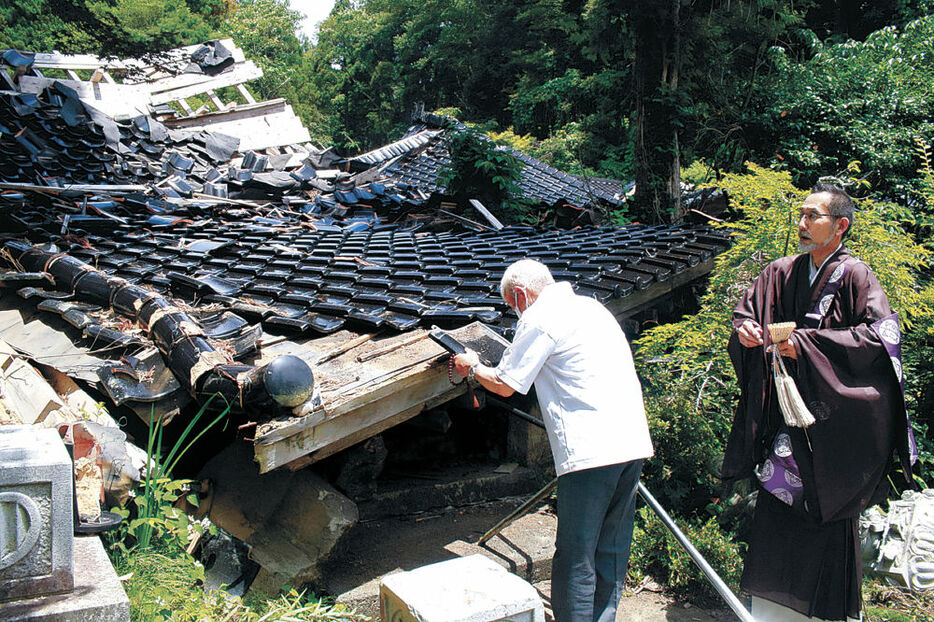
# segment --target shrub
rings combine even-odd
[[[890,26],[874,32],[863,41],[850,40],[837,44],[815,42],[816,55],[800,63],[780,47],[770,49],[773,70],[755,86],[757,110],[746,126],[746,136],[750,143],[759,146],[753,157],[762,160],[771,159],[774,167],[791,171],[796,183],[812,183],[820,171],[843,171],[852,160],[862,161],[877,190],[893,197],[917,196],[916,159],[913,138],[919,133],[930,139],[934,130],[930,116],[934,108],[934,65],[931,61],[931,45],[934,38],[934,16],[928,15],[900,27]]]
[[[693,600],[712,600],[720,597],[678,542],[657,516],[647,508],[641,508],[637,513],[637,521],[633,534],[630,576],[637,582],[647,575],[651,576],[657,581],[664,582],[677,596]],[[742,553],[744,546],[732,541],[731,534],[721,529],[713,518],[703,521],[676,521],[679,527],[695,546],[704,558],[731,589],[737,592],[742,569]]]

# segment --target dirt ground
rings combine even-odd
[[[555,518],[547,505],[517,520],[483,546],[475,544],[484,533],[521,503],[522,499],[516,498],[458,508],[446,508],[413,516],[393,517],[363,522],[355,527],[349,546],[333,556],[325,568],[326,584],[323,590],[361,613],[379,618],[378,599],[379,579],[387,574],[412,569],[458,556],[479,553],[492,558],[532,584],[542,597],[548,622],[552,621],[550,606],[550,560],[553,553]],[[737,619],[727,608],[710,610],[674,600],[649,582],[648,587],[622,597],[616,621],[665,622],[718,622]]]

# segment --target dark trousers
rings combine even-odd
[[[555,622],[614,622],[617,606],[625,584],[633,527],[636,491],[642,467],[642,459],[629,462],[573,472],[558,477],[556,552],[552,563],[551,599]]]

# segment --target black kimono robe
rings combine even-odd
[[[798,360],[784,359],[816,423],[805,430],[791,427],[792,450],[804,483],[806,512],[794,509],[760,489],[741,586],[748,592],[808,615],[831,620],[860,617],[862,568],[857,522],[860,511],[884,498],[887,484],[885,477],[896,446],[907,460],[907,430],[903,395],[895,367],[873,324],[892,314],[887,298],[871,270],[842,247],[826,263],[811,286],[809,282],[809,254],[783,258],[768,265],[745,293],[733,314],[734,329],[750,318],[762,326],[764,347],[745,348],[734,331],[728,348],[742,392],[727,446],[722,474],[726,483],[752,476],[754,467],[766,458],[781,419],[770,369],[768,323],[796,321],[794,336]],[[809,328],[804,315],[812,312],[834,270],[849,258],[841,284],[817,328]]]

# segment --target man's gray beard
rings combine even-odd
[[[804,253],[808,253],[812,252],[821,246],[812,240],[805,242],[799,240],[798,248],[799,252]]]

